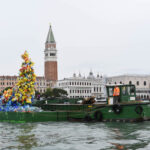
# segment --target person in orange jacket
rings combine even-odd
[[[114,100],[114,104],[117,104],[119,102],[120,96],[120,90],[118,86],[115,86],[113,94]]]

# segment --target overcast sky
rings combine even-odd
[[[72,76],[74,72],[78,74],[80,72],[86,77],[91,69],[95,74],[99,73],[108,75],[131,74],[150,74],[150,0],[0,0],[0,75],[17,75],[22,61],[20,55],[26,50],[29,52],[30,56],[35,63],[35,71],[37,75],[44,75],[44,45],[49,27],[49,23],[51,23],[55,39],[57,43],[58,57],[58,67],[59,79]]]

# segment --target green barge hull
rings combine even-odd
[[[59,121],[73,121],[90,122],[94,121],[103,122],[107,121],[112,122],[110,121],[123,122],[135,122],[139,121],[150,120],[150,103],[137,103],[135,104],[131,104],[111,105],[79,105],[81,104],[75,105],[65,105],[65,107],[67,107],[67,111],[66,109],[65,110],[63,105],[57,104],[49,105],[46,105],[47,109],[53,109],[52,111],[34,112],[0,112],[0,121],[3,122],[16,122],[20,123],[31,122],[38,122]],[[118,109],[121,111],[117,112],[117,110]],[[54,109],[54,105],[55,105],[55,111]]]

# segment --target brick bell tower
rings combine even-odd
[[[58,80],[57,64],[57,55],[56,44],[52,30],[52,28],[50,24],[49,30],[46,41],[45,46],[45,52],[44,50],[45,58],[45,79],[48,81],[54,81],[54,82]]]

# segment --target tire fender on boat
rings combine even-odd
[[[143,111],[143,108],[140,106],[136,106],[135,111],[136,113],[141,115]]]
[[[94,114],[94,118],[98,121],[102,121],[103,119],[103,115],[101,111],[96,111]]]
[[[113,110],[116,114],[120,114],[122,110],[122,106],[117,104],[115,104],[115,106],[114,104],[112,108]]]

